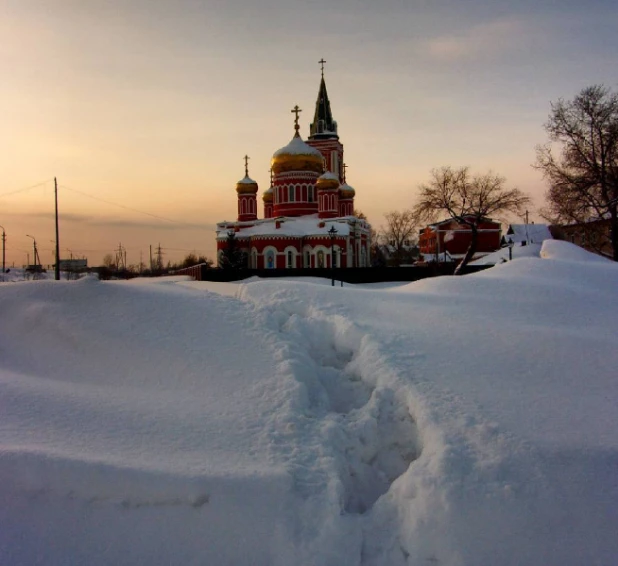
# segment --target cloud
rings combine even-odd
[[[136,220],[105,217],[100,217],[76,213],[61,213],[59,218],[61,227],[63,223],[81,224],[85,225],[84,228],[88,227],[95,228],[99,227],[158,230],[191,230],[196,229],[214,231],[216,226],[214,222],[188,222],[142,221]],[[10,216],[19,219],[44,219],[53,221],[54,217],[54,212],[30,212],[28,213],[6,213],[5,216]]]
[[[492,59],[517,48],[522,42],[528,30],[521,20],[511,19],[503,19],[477,25],[458,35],[445,35],[432,38],[425,42],[425,50],[432,58],[440,61],[451,62],[469,61],[479,59]]]

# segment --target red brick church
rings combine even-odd
[[[354,215],[355,191],[346,181],[343,146],[339,139],[337,123],[333,118],[324,78],[324,60],[321,60],[322,74],[313,121],[310,125],[309,138],[304,142],[300,135],[299,116],[300,109],[296,105],[292,111],[295,115],[294,136],[288,144],[274,153],[271,162],[271,186],[262,193],[263,218],[258,217],[258,184],[249,177],[247,156],[245,159],[245,177],[236,184],[238,216],[236,221],[217,223],[217,244],[218,264],[222,266],[231,233],[236,246],[246,255],[248,267],[254,269],[288,268],[359,267],[370,266],[370,224]]]

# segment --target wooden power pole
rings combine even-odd
[[[59,263],[60,259],[59,246],[59,228],[58,205],[58,191],[57,180],[54,176],[55,196],[55,233],[56,237],[55,248],[55,280],[58,281],[60,280],[60,267]]]

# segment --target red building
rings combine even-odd
[[[420,253],[424,255],[426,260],[430,260],[435,255],[434,261],[444,261],[444,258],[458,259],[464,256],[471,242],[471,227],[460,223],[453,219],[449,219],[429,225],[420,231],[419,242]],[[500,248],[501,232],[501,224],[490,219],[483,219],[478,225],[477,255],[483,255],[494,251]]]
[[[322,74],[313,121],[310,125],[310,135],[306,142],[300,137],[298,119],[299,109],[297,105],[292,111],[295,115],[295,133],[290,143],[275,152],[271,162],[271,185],[262,195],[264,210],[263,218],[258,218],[257,202],[258,184],[248,176],[247,158],[245,158],[245,177],[237,183],[238,215],[236,221],[217,223],[217,251],[220,266],[232,231],[237,245],[248,257],[248,267],[256,269],[287,268],[352,267],[370,266],[370,225],[364,220],[354,216],[355,190],[347,184],[345,177],[344,151],[338,135],[337,123],[333,118],[324,78]]]

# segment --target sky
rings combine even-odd
[[[250,155],[249,170],[263,192],[268,186],[271,153],[288,143],[294,132],[291,108],[297,103],[303,110],[301,135],[307,137],[320,81],[319,59],[326,59],[325,78],[348,169],[348,181],[356,190],[356,205],[378,229],[386,212],[412,207],[419,186],[435,167],[469,165],[474,172],[495,171],[535,199],[530,218],[537,219],[546,187],[540,173],[533,169],[535,146],[548,140],[543,129],[552,101],[572,98],[584,87],[600,82],[616,90],[615,55],[618,51],[618,14],[612,2],[471,0],[466,2],[417,0],[265,1],[167,0],[0,0],[0,65],[4,72],[0,97],[0,172],[0,224],[7,233],[7,264],[25,264],[36,237],[43,264],[51,263],[54,244],[53,177],[58,178],[61,257],[87,257],[91,266],[123,244],[130,265],[148,257],[149,247],[162,246],[165,260],[175,261],[192,251],[214,257],[216,222],[236,218],[235,182],[244,175],[243,155]]]

